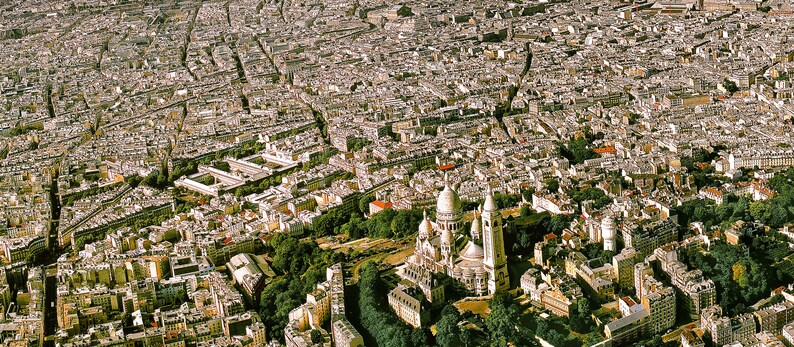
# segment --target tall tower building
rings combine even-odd
[[[642,305],[647,309],[650,314],[650,320],[647,324],[651,334],[656,334],[661,333],[674,325],[676,320],[676,302],[675,291],[670,287],[662,286],[660,282],[658,285],[654,285],[650,288],[651,292],[646,295],[642,296],[641,301]]]
[[[601,226],[601,236],[603,240],[603,246],[604,250],[611,251],[616,251],[615,237],[616,235],[616,228],[614,219],[610,216],[606,216],[602,221]]]
[[[506,263],[506,255],[504,249],[504,244],[501,215],[495,205],[492,193],[489,188],[483,208],[481,228],[483,233],[483,242],[484,254],[483,265],[488,275],[488,291],[492,294],[498,291],[509,289],[509,278]]]

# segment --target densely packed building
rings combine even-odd
[[[583,342],[619,347],[662,336],[692,347],[704,344],[703,337],[720,346],[773,346],[794,336],[790,230],[794,221],[786,173],[794,164],[794,5],[787,0],[613,1],[602,0],[448,1],[262,1],[254,0],[162,1],[8,0],[0,4],[0,251],[0,346],[49,346],[361,346],[375,334],[345,310],[345,288],[355,284],[364,259],[383,259],[389,286],[383,294],[393,314],[414,328],[426,330],[436,317],[429,313],[460,299],[481,302],[520,286],[525,296],[516,301],[574,322],[593,326],[587,334],[567,334]],[[303,287],[276,287],[302,267],[280,261],[306,244],[328,253],[323,260],[327,278]],[[277,312],[270,312],[268,288],[280,288],[292,295]],[[275,250],[285,238],[300,245],[279,253]],[[715,254],[732,261],[717,268]],[[675,324],[700,320],[700,327]]]

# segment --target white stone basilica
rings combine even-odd
[[[490,188],[479,214],[476,210],[469,237],[463,236],[461,230],[463,226],[463,213],[459,196],[445,178],[445,187],[438,197],[436,209],[436,222],[430,221],[426,214],[419,227],[414,254],[408,258],[404,276],[428,292],[433,283],[417,283],[419,278],[427,278],[432,276],[417,276],[417,274],[444,273],[465,285],[468,290],[476,295],[486,295],[510,288],[504,246],[501,214],[496,207]],[[465,243],[460,251],[456,246]],[[482,247],[477,243],[482,238]]]

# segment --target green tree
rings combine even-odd
[[[374,201],[375,201],[375,196],[371,194],[366,194],[361,196],[359,200],[358,205],[359,212],[366,214],[370,213],[369,212],[369,204]]]
[[[513,207],[517,205],[521,200],[521,194],[506,194],[496,193],[493,198],[497,208],[502,209]]]
[[[350,152],[355,152],[359,151],[365,147],[366,146],[372,143],[372,142],[366,139],[358,138],[352,138],[348,141],[347,145],[349,153]]]
[[[164,187],[168,184],[167,176],[166,176],[162,173],[158,173],[156,180],[156,183],[157,187],[163,188]]]
[[[560,233],[570,225],[574,218],[573,216],[559,215],[555,215],[548,219],[545,225],[547,230],[552,233]]]
[[[739,89],[736,83],[730,80],[726,79],[723,81],[723,85],[728,92],[732,94],[738,91],[739,91]]]
[[[319,249],[316,243],[311,241],[301,242],[295,236],[284,233],[274,235],[267,245],[267,253],[273,256],[273,268],[278,274],[269,285],[264,288],[260,297],[260,314],[267,329],[271,331],[282,331],[288,320],[288,316],[290,311],[305,301],[306,294],[316,289],[316,283],[324,281],[326,268],[332,264],[343,260],[344,254]]]
[[[524,345],[528,344],[527,336],[531,336],[529,332],[521,325],[520,310],[512,299],[504,293],[496,293],[488,303],[491,313],[486,320],[486,326],[488,329],[490,340],[502,340],[510,342],[516,345]]]
[[[275,280],[263,290],[260,301],[261,305],[260,310],[260,315],[263,319],[263,323],[269,328],[278,331],[283,331],[288,319],[288,315],[290,310],[300,304],[299,299],[288,294],[289,280],[282,277]]]
[[[549,178],[544,181],[544,188],[550,193],[556,193],[559,189],[559,182],[558,180],[553,178]]]
[[[310,334],[310,338],[312,343],[316,344],[320,344],[323,340],[322,334],[319,330],[315,329],[313,329]]]
[[[459,311],[451,304],[444,307],[441,313],[441,317],[436,324],[436,341],[438,346],[445,347],[454,347],[460,345],[457,337],[459,333],[458,323],[461,319]]]
[[[573,164],[580,164],[589,159],[597,158],[598,154],[591,147],[592,141],[596,140],[596,136],[591,133],[586,127],[584,130],[584,136],[575,136],[570,138],[566,144],[558,144],[558,148],[561,156],[565,157],[567,159]]]
[[[508,250],[511,255],[527,255],[532,253],[534,249],[534,243],[539,242],[544,235],[548,233],[546,226],[551,217],[547,211],[539,214],[531,214],[530,216],[522,217],[513,220],[509,219],[505,222],[506,226],[504,229],[505,234],[504,236],[506,245],[513,245]]]
[[[473,334],[469,328],[461,327],[460,326],[459,338],[464,347],[468,347],[473,346],[474,342],[474,338]]]
[[[591,314],[590,304],[587,298],[580,298],[577,303],[578,313],[584,316],[588,316],[588,318]]]
[[[392,311],[382,305],[386,300],[384,292],[384,286],[376,263],[369,261],[362,266],[360,271],[359,290],[359,298],[360,322],[364,331],[374,339],[374,345],[381,346],[414,346],[415,340],[420,340],[420,335],[412,332],[410,328],[401,322]]]
[[[411,346],[429,346],[427,330],[420,328],[415,328],[417,329],[412,329],[411,334]]]
[[[749,209],[750,216],[755,220],[765,220],[767,206],[766,202],[758,200],[750,204]]]
[[[536,331],[539,332],[546,331],[550,330],[549,323],[547,319],[538,319],[536,325]]]
[[[393,234],[391,226],[391,222],[397,213],[397,212],[392,209],[386,209],[372,216],[367,222],[368,236],[375,238],[391,238]]]
[[[136,175],[134,175],[124,180],[130,185],[130,186],[134,188],[138,186],[143,180],[140,176]]]
[[[422,221],[423,215],[419,210],[401,210],[396,213],[391,221],[390,226],[392,234],[393,234],[399,237],[403,237],[415,233]]]
[[[510,346],[506,338],[505,338],[501,336],[499,337],[491,340],[490,347],[506,347]]]
[[[530,202],[532,201],[532,196],[535,192],[535,190],[533,189],[523,189],[521,192],[522,197],[525,201]]]
[[[612,202],[612,199],[608,196],[601,190],[596,188],[586,188],[588,189],[572,191],[570,194],[573,200],[579,203],[586,201],[593,201],[591,207],[596,210],[600,209],[606,206]]]
[[[365,222],[356,214],[351,214],[350,220],[345,224],[341,227],[340,231],[345,234],[351,239],[358,239],[366,235],[366,231]]]
[[[576,308],[572,313],[569,318],[569,324],[572,330],[581,333],[586,333],[590,332],[592,327],[590,317],[591,311],[589,303],[586,298],[582,298],[578,300]]]

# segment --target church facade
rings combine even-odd
[[[509,280],[503,235],[503,221],[489,189],[484,203],[479,211],[475,211],[475,217],[468,235],[462,230],[464,226],[462,204],[457,193],[445,179],[445,186],[437,199],[435,223],[425,215],[418,231],[413,255],[409,256],[404,274],[426,274],[422,276],[403,276],[424,290],[434,288],[434,283],[427,283],[428,274],[443,273],[462,283],[469,291],[479,296],[491,294],[509,288]]]

